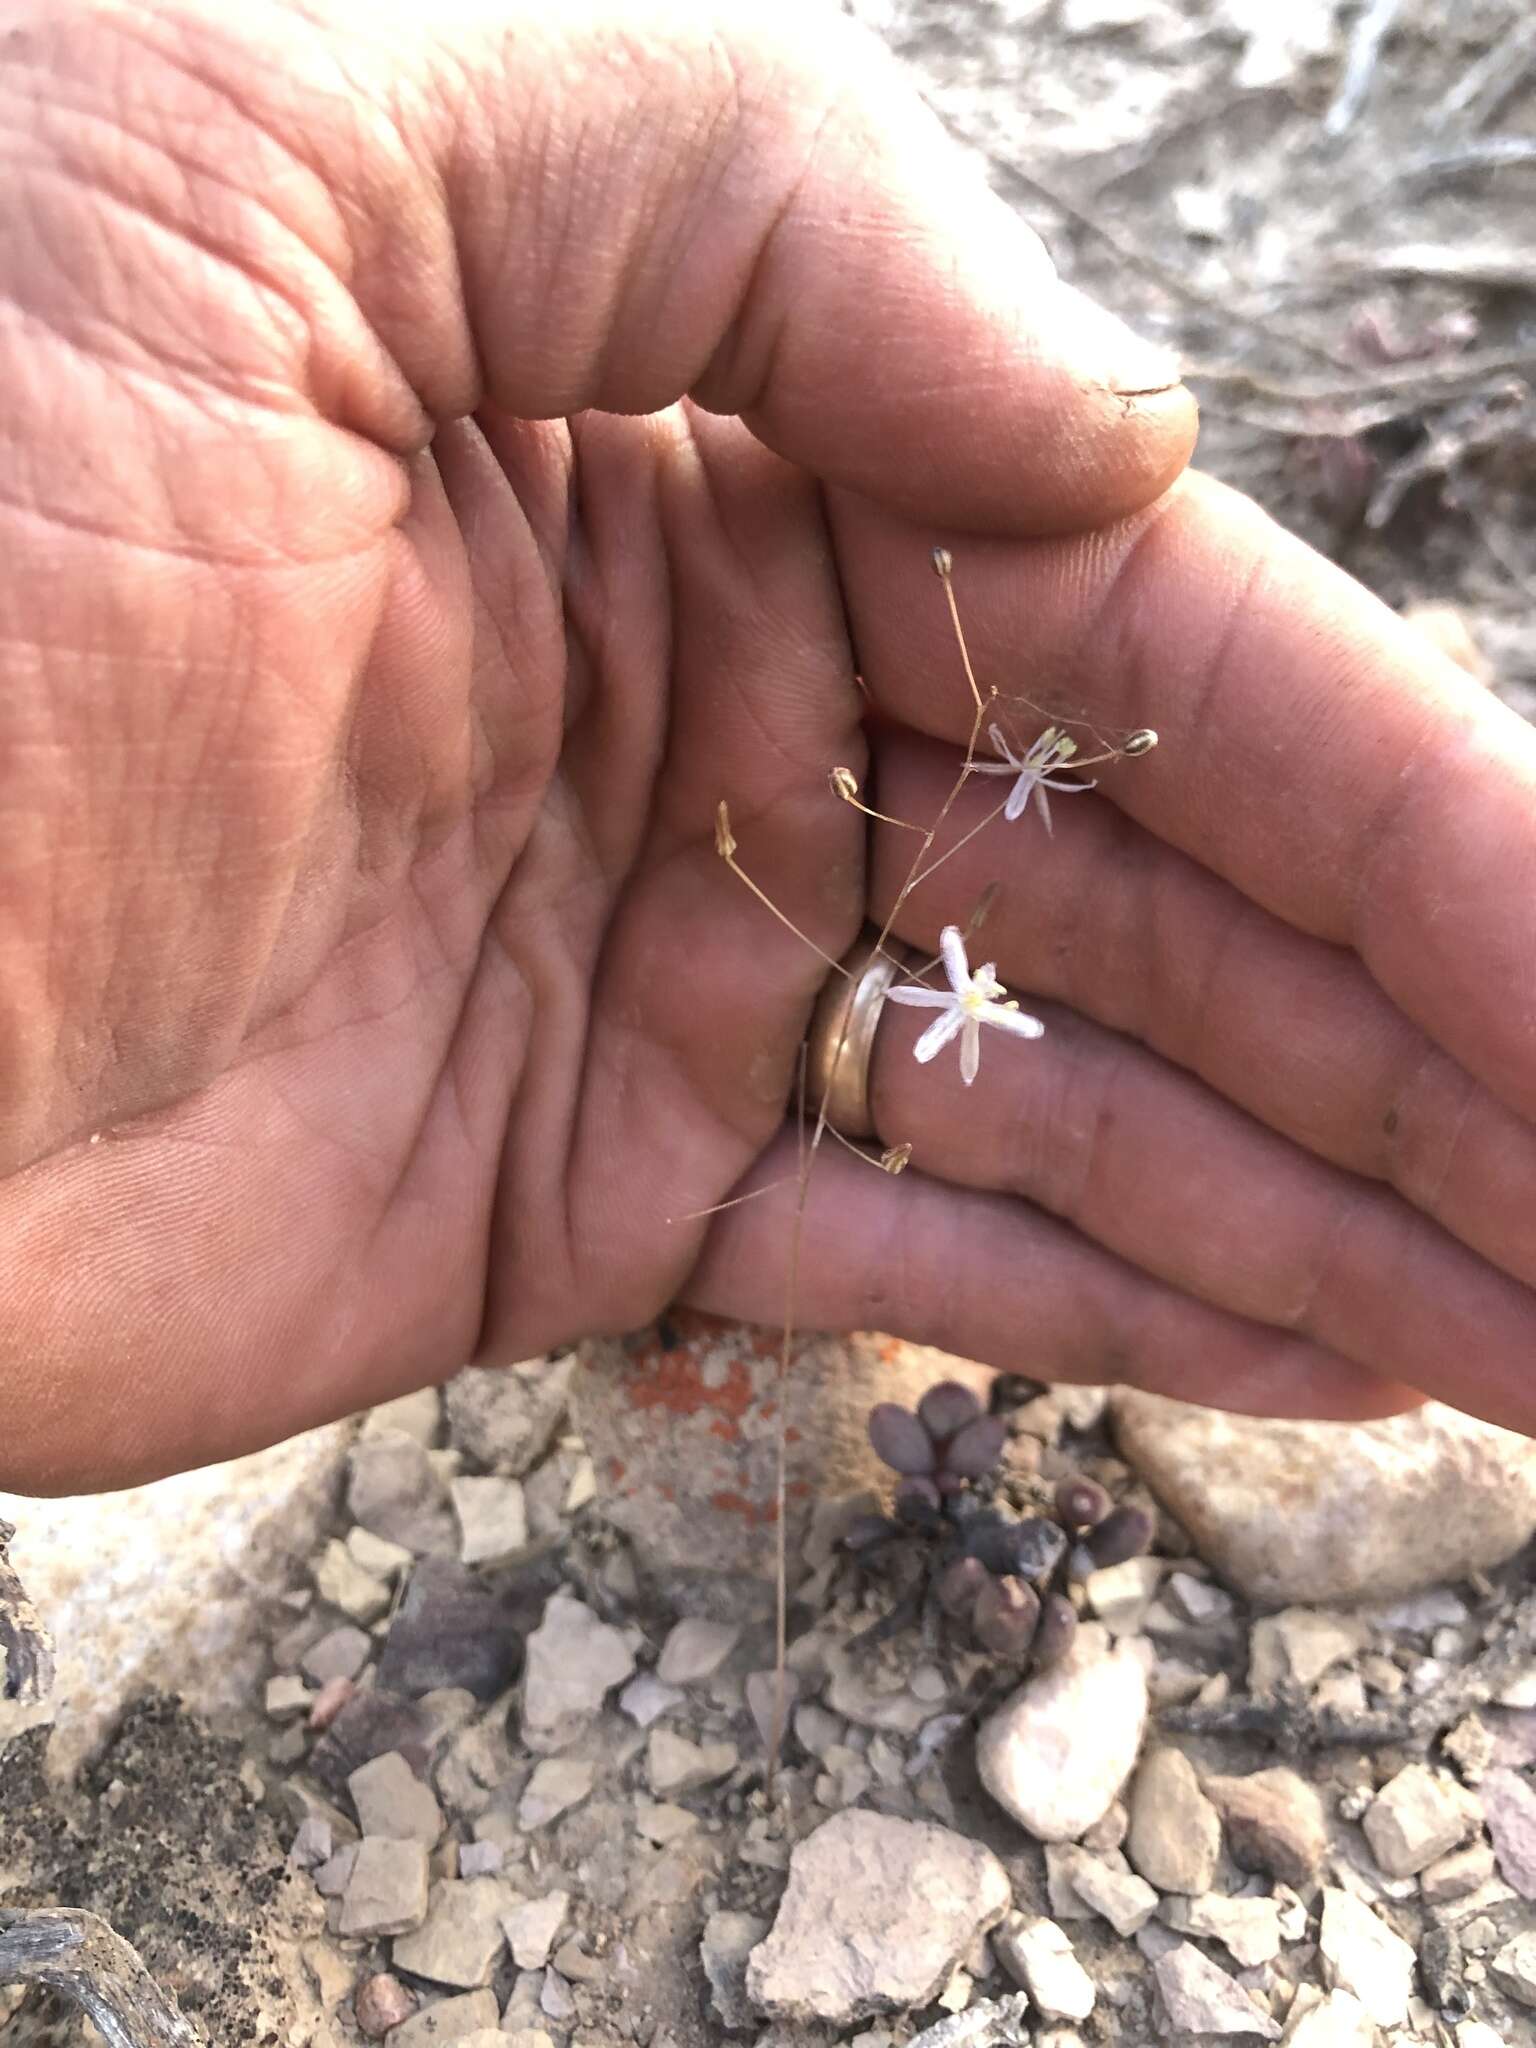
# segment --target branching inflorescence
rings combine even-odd
[[[965,927],[945,925],[938,958],[913,970],[901,961],[890,937],[910,897],[957,852],[998,821],[1013,828],[1033,809],[1051,832],[1050,796],[1084,793],[1096,786],[1083,771],[1147,754],[1158,744],[1155,732],[1142,728],[1084,754],[1059,713],[1027,742],[1006,729],[1023,712],[1044,716],[1028,699],[983,690],[974,671],[959,613],[949,550],[936,547],[931,559],[944,591],[973,713],[960,771],[934,819],[925,825],[889,816],[868,804],[851,769],[834,763],[827,768],[828,793],[880,824],[913,832],[918,846],[873,948],[896,968],[884,1000],[936,1013],[914,1045],[914,1057],[925,1065],[957,1038],[962,1080],[969,1086],[978,1073],[983,1026],[1020,1040],[1039,1038],[1046,1027],[1008,996],[991,962],[972,970],[966,948],[988,913],[1000,882],[983,890]],[[1061,1557],[1010,1563],[1006,1544],[1037,1540],[1044,1523],[1034,1517],[1035,1535],[999,1534],[970,1484],[995,1466],[1002,1450],[1001,1421],[982,1413],[964,1388],[949,1382],[933,1391],[915,1416],[882,1404],[871,1419],[876,1450],[903,1476],[897,1506],[907,1525],[926,1522],[951,1548],[938,1598],[949,1613],[967,1617],[979,1640],[999,1656],[1045,1664],[1065,1653],[1076,1627],[1072,1605],[1051,1583]],[[878,1169],[898,1174],[913,1156],[912,1144],[888,1139],[879,1151],[868,1151],[831,1121],[823,1101],[802,1152],[788,1262],[780,1372],[786,1374],[797,1313],[799,1260],[810,1175],[826,1133]],[[850,972],[798,928],[740,861],[727,803],[716,807],[716,851],[752,894],[840,976]],[[974,776],[1011,779],[1003,799],[937,853],[933,851],[963,789]],[[787,1582],[784,1552],[784,1444],[779,1449],[778,1540],[779,1692],[769,1770],[782,1733]],[[1052,1521],[1060,1555],[1066,1550],[1065,1528],[1092,1529],[1093,1544],[1112,1548],[1117,1540],[1106,1500],[1104,1518]],[[951,1428],[941,1427],[965,1402],[974,1408]],[[983,728],[998,759],[977,754]],[[926,977],[941,966],[948,987],[931,987]],[[833,1073],[847,1048],[838,1044]],[[904,1465],[902,1456],[932,1461]]]

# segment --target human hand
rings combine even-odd
[[[887,1012],[874,1077],[883,1133],[917,1147],[900,1182],[829,1149],[813,1176],[801,1320],[888,1328],[1029,1371],[1106,1378],[1275,1411],[1374,1413],[1411,1399],[1399,1379],[1520,1423],[1536,1252],[1521,1242],[1536,1096],[1531,920],[1536,742],[1352,586],[1224,493],[1180,484],[1193,413],[1158,358],[1053,282],[1038,247],[963,171],[876,49],[827,12],[680,14],[307,10],[269,2],[226,17],[205,6],[53,9],[9,33],[0,333],[11,454],[0,550],[4,811],[0,1485],[45,1490],[120,1483],[245,1448],[492,1356],[643,1321],[675,1295],[733,1314],[778,1315],[792,1204],[776,1196],[684,1221],[781,1168],[800,1037],[824,968],[717,861],[713,809],[726,798],[750,869],[801,928],[833,955],[892,897],[895,854],[826,789],[832,763],[861,767],[864,673],[881,807],[919,816],[950,783],[969,713],[927,553],[948,538],[983,673],[1115,724],[1155,724],[1165,743],[1025,841],[976,841],[903,909],[921,943],[1006,862],[988,945],[1015,986],[1062,1001],[1041,1046],[1003,1046],[972,1091],[907,1057],[920,1017]]]

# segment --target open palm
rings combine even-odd
[[[784,1173],[800,1036],[826,969],[717,860],[713,812],[727,799],[747,869],[828,954],[893,905],[911,846],[830,795],[831,766],[868,767],[883,810],[929,818],[955,779],[972,713],[928,551],[950,544],[982,671],[1026,743],[1031,702],[1164,733],[1157,757],[1111,767],[1094,796],[987,828],[901,908],[897,929],[924,948],[1000,880],[986,952],[1049,1023],[1041,1045],[989,1044],[976,1088],[910,1059],[920,1014],[887,1013],[873,1075],[882,1136],[917,1148],[899,1183],[833,1149],[817,1166],[804,1271],[805,1320],[891,1328],[1010,1366],[1138,1383],[1277,1412],[1379,1413],[1426,1387],[1507,1421],[1536,1422],[1526,1376],[1536,1325],[1536,1021],[1536,746],[1369,600],[1226,494],[1179,474],[1193,416],[1153,356],[1052,281],[1039,251],[964,176],[872,49],[816,10],[817,57],[795,28],[555,26],[480,10],[371,28],[274,3],[231,22],[191,4],[123,18],[66,8],[27,30],[5,118],[19,168],[0,242],[15,484],[0,507],[4,1010],[0,1484],[106,1484],[227,1453],[491,1357],[643,1321],[676,1295],[738,1315],[779,1312],[791,1204],[775,1194],[708,1218],[699,1213]],[[957,835],[999,796],[978,781],[956,806]]]

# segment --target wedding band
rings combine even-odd
[[[844,973],[830,976],[818,999],[807,1038],[807,1084],[811,1107],[824,1112],[829,1123],[845,1137],[860,1139],[877,1135],[869,1102],[869,1080],[875,1032],[886,994],[902,967],[900,960],[879,949],[878,934],[868,930],[841,963]]]

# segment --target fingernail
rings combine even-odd
[[[1133,331],[1122,320],[1070,285],[1059,286],[1059,299],[1045,332],[1058,346],[1065,365],[1076,375],[1126,397],[1158,393],[1179,386],[1183,375],[1182,359],[1175,349],[1149,340]]]

